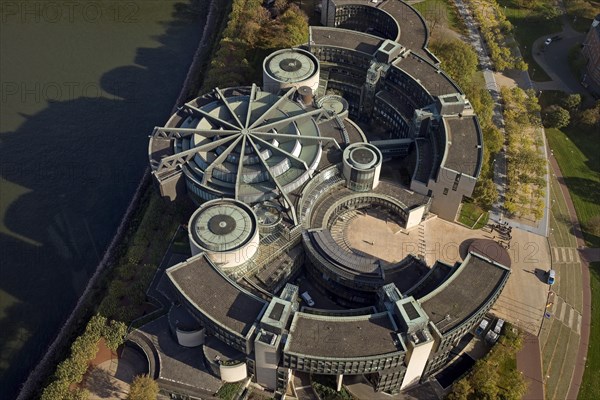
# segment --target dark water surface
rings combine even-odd
[[[153,127],[164,122],[177,98],[202,32],[206,11],[205,0],[134,0],[14,1],[0,0],[0,324],[0,398],[14,398],[29,371],[38,363],[80,296],[114,234],[147,164],[147,138]]]

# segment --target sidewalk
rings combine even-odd
[[[528,385],[528,389],[523,398],[523,400],[539,400],[545,398],[542,369],[542,364],[539,341],[538,337],[525,332],[523,347],[517,354],[517,369],[522,372]]]

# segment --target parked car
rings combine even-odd
[[[551,38],[553,42],[561,40],[563,38],[559,35],[556,35]]]
[[[544,43],[546,44],[544,45],[548,45],[552,43],[552,38],[547,38]]]
[[[502,327],[503,327],[505,321],[504,320],[500,318],[501,319],[498,319],[494,327],[493,332],[497,333],[496,334],[500,335]]]
[[[551,269],[548,272],[547,282],[549,285],[553,285],[555,283],[556,275],[555,270]]]
[[[308,292],[303,292],[301,295],[302,299],[306,302],[309,307],[314,307],[315,304]]]
[[[483,319],[479,325],[475,332],[476,335],[481,336],[488,326],[490,321],[487,319]]]
[[[494,344],[498,340],[499,336],[497,333],[491,330],[486,334],[485,339],[485,341],[490,344]]]

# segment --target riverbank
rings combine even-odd
[[[142,205],[141,200],[151,181],[150,171],[147,167],[140,181],[114,236],[78,302],[41,361],[29,375],[18,397],[19,400],[32,397],[40,387],[43,382],[53,373],[55,367],[64,356],[72,340],[82,328],[93,313],[107,286],[106,278],[110,269],[123,250],[128,237],[128,233],[136,228],[132,225],[132,218]],[[201,82],[200,72],[204,67],[212,49],[214,40],[212,35],[224,13],[224,7],[218,7],[216,0],[210,0],[202,34],[199,44],[195,52],[184,82],[176,102],[171,111],[172,113],[192,95],[197,91]]]

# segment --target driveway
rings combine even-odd
[[[535,83],[536,89],[541,90],[547,89],[561,90],[567,93],[582,93],[587,94],[586,90],[572,73],[568,60],[569,50],[574,46],[583,42],[585,34],[573,30],[569,23],[567,16],[563,15],[562,20],[562,31],[540,37],[534,41],[531,51],[535,60],[552,79],[554,85],[548,86],[549,82]],[[554,41],[548,45],[543,44],[546,39],[555,36],[560,36],[560,40]]]

